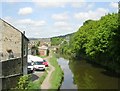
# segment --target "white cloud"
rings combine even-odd
[[[79,8],[85,6],[86,4],[86,2],[73,2],[72,1],[71,6],[75,8]]]
[[[30,19],[20,19],[22,20],[18,20],[17,23],[22,24],[33,24],[35,22]]]
[[[56,22],[54,23],[54,27],[61,30],[61,31],[64,30],[69,31],[67,30],[72,30],[73,29],[71,25],[72,24],[67,23],[69,22],[58,21],[60,22]]]
[[[65,27],[70,25],[66,22],[60,21],[59,22],[55,22],[54,25],[58,27]]]
[[[0,2],[12,2],[10,3],[17,2],[31,2],[31,0],[0,0]]]
[[[51,7],[65,7],[66,3],[67,2],[46,2],[44,1],[42,2],[38,1],[40,2],[35,2],[35,3],[37,6],[46,8]]]
[[[60,7],[64,8],[68,3],[72,3],[76,2],[80,3],[78,2],[84,2],[86,0],[74,0],[76,1],[70,0],[32,0],[37,6],[45,8],[51,7],[49,8],[54,7]]]
[[[92,2],[88,2],[90,3],[84,2],[72,2],[71,5],[73,8],[82,8],[83,10],[83,7],[86,11],[86,9],[90,9],[94,7],[96,5]]]
[[[4,20],[11,21],[13,19],[9,16],[7,16],[3,18]]]
[[[20,24],[24,25],[22,24],[27,25],[34,27],[43,26],[47,23],[43,20],[37,20],[25,19],[21,19],[23,20],[18,20],[17,23]]]
[[[30,7],[26,7],[24,8],[20,8],[18,14],[20,15],[24,15],[31,14],[33,11],[34,10]]]
[[[114,2],[111,2],[110,5],[111,7],[119,9],[118,8],[118,3]]]
[[[47,37],[51,37],[60,35],[64,35],[70,33],[72,33],[78,29],[79,25],[73,24],[69,22],[62,21],[58,21],[53,24],[49,25],[48,24],[46,25],[46,22],[44,20],[40,20],[24,19],[15,19],[8,16],[3,18],[5,19],[3,20],[5,20],[12,25],[18,29],[23,32],[24,30],[27,37],[29,37],[41,38],[44,37],[42,38]],[[44,26],[45,24],[46,26]]]
[[[79,20],[84,21],[88,20],[89,19],[97,20],[100,19],[101,16],[103,16],[108,13],[108,10],[107,10],[103,8],[99,8],[94,11],[90,10],[87,12],[82,12],[74,14],[74,17]]]
[[[94,7],[95,5],[95,3],[91,3],[87,5],[87,8],[90,9]]]
[[[68,17],[67,13],[60,13],[58,14],[53,14],[52,17],[54,20],[68,20],[69,19],[69,15]]]

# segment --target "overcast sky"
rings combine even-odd
[[[84,0],[63,0],[45,0],[26,0],[26,2],[25,2],[22,0],[3,0],[1,1],[0,2],[0,18],[4,19],[6,21],[11,24],[15,27],[21,31],[25,31],[26,32],[26,36],[30,38],[30,37],[35,38],[46,38],[55,36],[68,34],[71,33],[76,32],[83,23],[85,21],[89,19],[97,20],[101,18],[100,17],[105,15],[109,13],[114,13],[118,12],[118,7],[117,0],[103,0],[105,1],[99,0],[91,0],[92,2],[89,0],[84,1]],[[100,2],[101,1],[103,2]]]

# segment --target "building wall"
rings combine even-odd
[[[45,56],[45,50],[39,50],[40,57],[41,56]]]
[[[1,21],[0,22],[0,54],[2,51],[2,31],[3,25]]]
[[[20,76],[23,75],[22,68],[22,62],[21,58],[14,58],[16,59],[12,59],[4,61],[0,61],[0,63],[2,66],[2,73],[0,77],[0,79],[2,82],[1,81],[0,86],[2,86],[2,89],[7,89],[16,87],[16,85]]]
[[[40,56],[47,56],[47,50],[45,49],[39,49],[39,52]]]
[[[22,37],[22,54],[21,52],[22,57],[23,67],[23,75],[27,74],[27,61],[28,49],[28,41],[29,41],[24,35],[23,33],[21,37]]]
[[[2,61],[2,76],[7,76],[15,74],[21,74],[22,72],[22,63],[21,58],[14,58],[16,59],[5,60],[7,61]]]
[[[2,28],[0,28],[1,29],[3,30],[0,30],[2,34],[2,37],[0,41],[1,46],[0,51],[3,55],[4,56],[0,59],[5,60],[8,58],[8,54],[7,50],[11,50],[10,49],[12,50],[15,57],[21,57],[21,33],[16,29],[7,23],[5,23],[5,22],[0,20],[0,21],[2,24]]]
[[[28,50],[27,52],[28,48],[28,40],[23,33],[22,33],[18,30],[12,26],[5,22],[0,19],[0,23],[2,23],[2,26],[0,28],[0,33],[2,34],[0,38],[0,42],[1,46],[0,51],[0,88],[1,86],[3,90],[4,89],[9,89],[15,87],[18,82],[18,78],[22,75],[28,74],[27,73],[27,58]],[[8,54],[7,50],[12,50],[15,57],[11,59],[8,59]],[[1,91],[1,88],[0,89]]]

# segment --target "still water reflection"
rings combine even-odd
[[[61,67],[64,72],[64,80],[61,86],[61,89],[77,89],[77,88],[74,83],[73,80],[74,82],[73,77],[73,75],[70,69],[68,64],[69,62],[69,61],[62,58],[59,58],[58,61],[58,63]]]
[[[58,61],[59,64],[62,68],[64,72],[64,80],[62,84],[61,89],[118,89],[119,81],[118,83],[119,78],[114,76],[115,75],[109,75],[106,71],[106,70],[96,66],[94,66],[88,63],[84,60],[75,61],[71,60],[70,61],[63,58],[59,58]]]

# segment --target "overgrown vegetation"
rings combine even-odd
[[[39,91],[41,85],[47,75],[47,74],[46,70],[43,75],[36,81],[32,82],[31,79],[31,75],[27,75],[21,76],[18,83],[16,88],[14,89],[20,90],[24,90],[22,91],[26,90],[25,91],[33,90],[34,91],[36,88],[36,91]]]
[[[25,76],[21,76],[18,83],[16,88],[14,89],[18,89],[25,90],[26,88],[26,90],[30,88],[31,86],[30,85],[31,81],[30,80],[31,76],[29,75],[23,75]]]
[[[52,46],[59,45],[63,40],[63,38],[53,37],[55,38],[51,38],[51,44]]]
[[[39,90],[41,85],[46,77],[48,73],[47,72],[46,70],[45,72],[37,81],[30,83],[30,86],[32,86],[28,89],[38,89]]]
[[[120,31],[118,30],[118,26],[120,26],[118,19],[119,14],[115,13],[111,13],[113,14],[109,14],[102,17],[101,18],[100,20],[89,20],[84,22],[82,27],[80,27],[78,31],[70,38],[70,42],[69,43],[65,42],[60,48],[60,53],[67,55],[69,55],[75,58],[78,58],[83,57],[93,61],[97,63],[107,67],[107,69],[109,69],[116,72],[120,72],[120,45],[119,47],[120,43],[119,41],[120,37]]]
[[[63,40],[64,41],[68,38],[74,34],[75,33],[71,33],[71,34],[64,35],[62,36],[52,37],[51,40],[51,45],[53,46],[57,46],[63,44]]]
[[[55,68],[55,70],[52,74],[51,79],[50,83],[51,81],[51,88],[49,89],[57,89],[55,90],[59,89],[59,88],[61,85],[64,74],[61,68],[58,64],[57,59],[54,54],[50,60],[51,66],[52,64]]]

